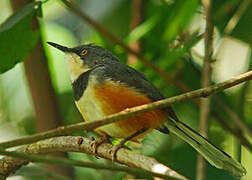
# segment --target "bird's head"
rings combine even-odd
[[[64,52],[67,60],[67,65],[71,78],[72,81],[76,80],[81,74],[97,66],[102,65],[103,65],[110,62],[108,61],[112,61],[117,60],[110,52],[103,48],[92,44],[83,45],[71,48],[66,47],[52,42],[48,42],[48,44]]]

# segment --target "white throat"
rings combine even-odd
[[[71,81],[74,82],[80,75],[89,70],[89,68],[85,68],[83,64],[83,60],[81,60],[81,58],[77,55],[73,53],[65,53],[65,55],[67,62],[66,61],[68,72],[69,72]]]

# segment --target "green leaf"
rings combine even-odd
[[[31,25],[32,18],[35,16],[40,9],[40,2],[34,2],[25,6],[19,10],[6,20],[0,27],[0,73],[3,73],[12,68],[19,62],[22,62],[34,47],[37,42],[39,38],[39,29],[35,29]]]
[[[127,36],[125,40],[128,43],[126,44],[130,44],[137,41],[150,31],[157,23],[158,19],[157,15],[156,15],[152,17],[151,17],[131,31],[129,35]]]

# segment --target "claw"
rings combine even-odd
[[[77,142],[79,146],[83,143],[83,138],[81,137],[79,137]]]
[[[95,141],[95,140],[94,136],[91,136],[90,139],[91,141]]]
[[[125,144],[125,140],[124,139],[120,141],[117,145],[113,146],[109,153],[110,153],[112,157],[111,161],[112,159],[112,162],[116,160],[117,158],[117,153],[119,149],[124,148],[131,150],[130,148],[124,145]]]
[[[130,140],[142,133],[148,130],[148,128],[143,128],[137,131],[133,134],[124,139],[123,139],[115,146],[113,146],[112,150],[110,152],[112,156],[112,161],[116,160],[116,155],[119,149],[123,147],[125,147],[129,149],[131,149],[123,145],[125,144],[125,143]]]
[[[117,145],[115,146],[113,146],[109,153],[111,154],[111,158],[112,162],[116,160],[118,158],[116,157],[118,150],[122,147]]]
[[[98,149],[98,147],[102,144],[106,142],[110,142],[109,137],[106,136],[98,138],[99,139],[95,139],[92,135],[90,139],[92,141],[90,145],[92,148],[92,152],[96,157],[97,159],[98,157],[98,153],[97,155]]]

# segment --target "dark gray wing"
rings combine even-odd
[[[153,101],[164,99],[164,96],[158,91],[156,87],[151,84],[145,77],[143,74],[134,69],[119,62],[112,62],[114,63],[107,64],[101,67],[98,67],[97,70],[93,70],[93,74],[94,72],[95,74],[100,73],[98,77],[100,78],[99,81],[102,82],[108,78],[114,81],[123,83],[130,87],[134,87],[137,91],[144,94]]]

